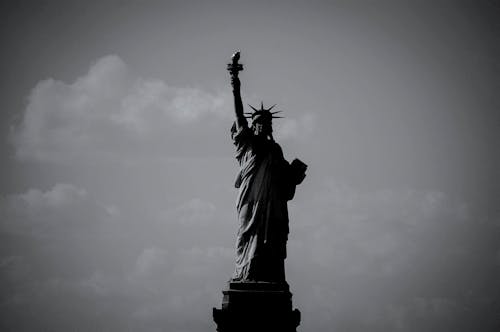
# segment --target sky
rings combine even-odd
[[[5,331],[215,331],[211,308],[221,306],[222,292],[234,269],[234,243],[237,229],[234,180],[238,169],[229,132],[233,119],[233,103],[226,65],[235,50],[240,50],[244,71],[240,73],[244,105],[275,104],[285,117],[274,122],[275,137],[289,161],[297,157],[309,165],[306,178],[289,204],[290,228],[286,273],[293,295],[293,305],[303,313],[299,331],[498,331],[500,327],[500,259],[499,94],[499,4],[494,1],[118,1],[39,1],[3,1],[0,5],[0,154],[0,330]]]

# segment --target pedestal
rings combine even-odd
[[[213,318],[216,324],[218,332],[296,332],[296,329],[300,322],[300,311],[297,309],[292,310],[292,295],[286,282],[277,283],[267,282],[229,282],[227,289],[223,290],[222,309],[213,308]]]

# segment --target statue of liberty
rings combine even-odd
[[[285,160],[280,145],[274,141],[272,133],[272,122],[278,112],[271,112],[274,106],[265,109],[262,102],[259,109],[250,106],[253,112],[244,112],[240,89],[240,81],[237,74],[244,68],[238,62],[241,53],[237,52],[232,56],[232,63],[228,64],[233,92],[236,119],[231,130],[231,136],[236,149],[236,158],[239,164],[239,170],[235,185],[239,189],[237,199],[237,209],[239,225],[236,242],[236,265],[232,280],[234,282],[262,281],[267,282],[285,282],[284,261],[286,257],[286,245],[288,237],[289,225],[287,202],[293,198],[296,185],[300,184],[305,176],[306,165],[297,159],[290,163]],[[248,125],[247,118],[251,119],[251,126]]]

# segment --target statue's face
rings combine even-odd
[[[252,128],[255,136],[266,137],[270,134],[272,133],[272,127],[270,123],[266,121],[267,122],[261,121],[263,122],[258,121],[258,122],[253,123]]]

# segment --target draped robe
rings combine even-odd
[[[256,136],[252,132],[247,126],[241,126],[238,131],[233,125],[232,138],[236,148],[236,157],[240,168],[235,185],[239,189],[237,199],[237,207],[239,226],[236,242],[236,266],[232,281],[284,281],[284,260],[286,256],[286,245],[289,229],[287,201],[293,198],[295,190],[295,185],[289,178],[290,164],[284,159],[281,147],[274,141]]]

